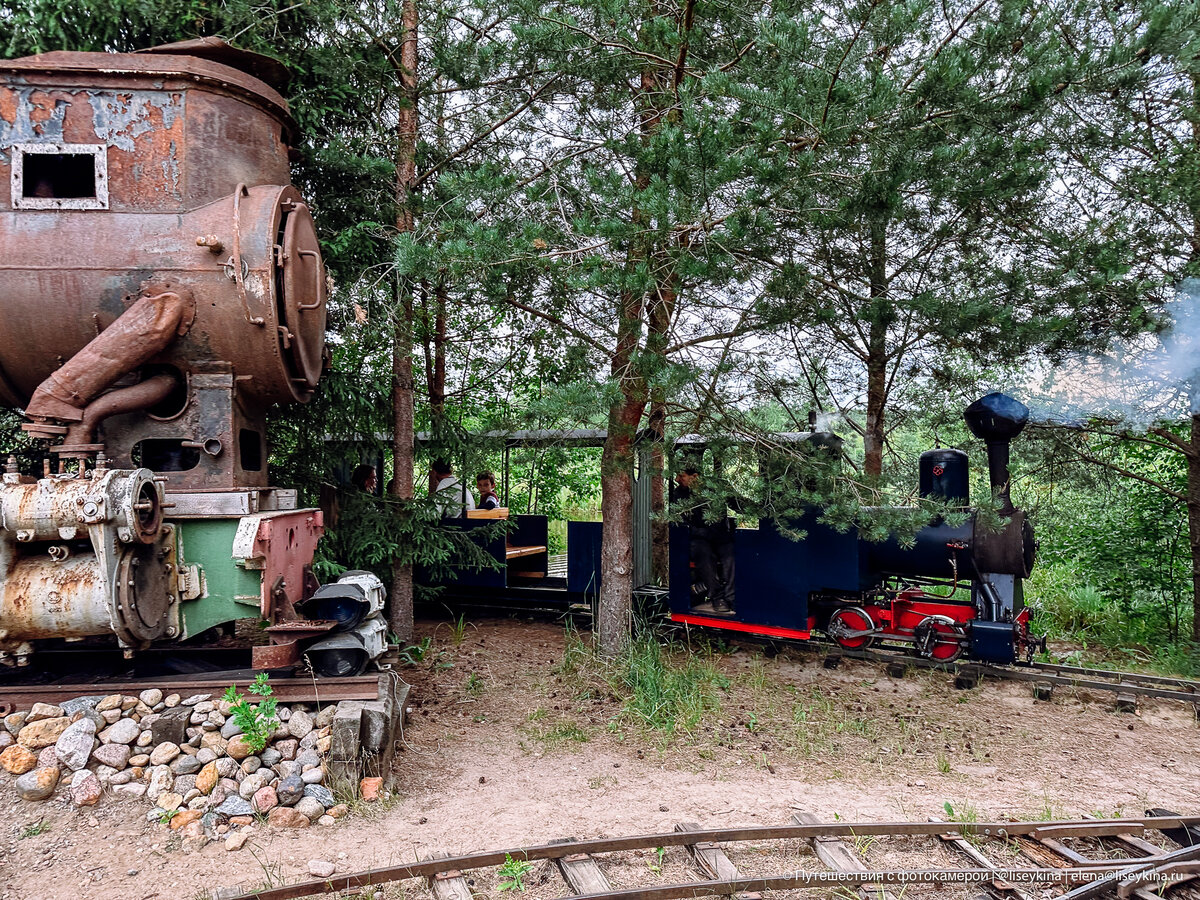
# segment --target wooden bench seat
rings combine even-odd
[[[509,518],[509,508],[500,507],[500,508],[488,510],[484,509],[467,510],[466,517],[470,519],[505,519]]]
[[[506,546],[506,559],[512,559],[527,556],[535,555],[547,552],[547,547],[543,545],[536,546]]]

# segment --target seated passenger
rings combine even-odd
[[[439,507],[444,518],[461,517],[464,509],[473,511],[476,507],[474,497],[453,474],[452,466],[443,460],[439,459],[432,464],[430,472],[430,493]]]
[[[363,464],[355,468],[351,476],[351,482],[356,489],[367,493],[375,493],[378,483],[376,470],[373,465]]]
[[[494,474],[489,471],[482,471],[477,476],[477,487],[479,494],[478,510],[492,510],[500,508],[501,504],[498,496]]]

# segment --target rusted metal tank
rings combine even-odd
[[[266,485],[263,413],[272,403],[307,401],[322,376],[327,280],[309,208],[289,180],[288,155],[296,126],[280,93],[251,72],[274,75],[271,61],[208,40],[132,54],[52,53],[0,63],[0,322],[0,403],[27,411],[37,435],[62,439],[76,425],[59,456],[93,457],[101,444],[113,466],[171,471],[172,489],[208,491]],[[175,381],[159,390],[113,398],[113,392],[165,374]],[[106,420],[83,412],[105,392]]]
[[[276,61],[206,38],[131,54],[57,52],[0,63],[0,405],[21,409],[51,458],[40,479],[20,474],[12,461],[0,489],[0,662],[26,663],[35,640],[112,633],[129,650],[166,638],[185,638],[232,619],[260,615],[282,628],[280,657],[296,658],[296,633],[321,634],[336,623],[296,625],[295,609],[317,587],[310,566],[323,526],[320,510],[296,509],[296,491],[268,486],[265,413],[272,404],[307,401],[325,367],[326,276],[310,211],[288,175],[295,125],[278,87],[286,73]]]

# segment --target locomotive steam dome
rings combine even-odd
[[[55,52],[0,63],[0,322],[0,404],[26,410],[34,435],[65,440],[62,456],[87,456],[102,448],[113,464],[184,473],[171,479],[178,488],[202,490],[266,484],[264,413],[272,403],[307,401],[322,374],[325,355],[326,277],[310,210],[289,180],[288,152],[296,129],[284,98],[262,78],[277,79],[283,68],[272,60],[208,39],[129,54]]]

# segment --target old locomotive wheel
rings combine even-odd
[[[945,663],[955,661],[963,654],[967,640],[965,632],[961,626],[943,621],[938,618],[930,616],[920,622],[913,631],[918,653],[936,662]]]
[[[867,611],[859,607],[847,607],[836,611],[830,618],[828,632],[839,645],[847,649],[864,649],[872,645],[875,624]]]

